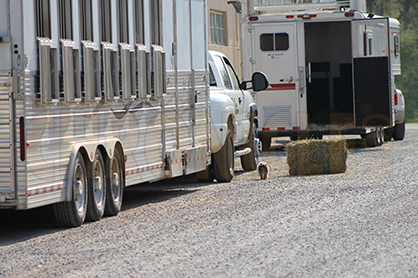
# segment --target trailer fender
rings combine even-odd
[[[65,193],[65,201],[71,201],[72,195],[72,187],[71,185],[75,161],[78,153],[82,152],[84,158],[88,158],[89,162],[93,162],[96,150],[99,146],[103,146],[106,151],[107,155],[109,158],[113,157],[114,152],[115,148],[120,148],[121,153],[123,158],[124,156],[123,147],[121,141],[116,138],[110,138],[105,139],[92,141],[79,142],[74,144],[71,151],[70,158],[64,183]]]

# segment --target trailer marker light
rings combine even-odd
[[[262,128],[263,131],[269,131],[271,129],[269,128]]]
[[[249,21],[257,21],[258,19],[258,17],[256,16],[251,16],[250,18],[249,16]]]
[[[354,17],[355,14],[352,12],[348,12],[344,14],[346,15],[344,16],[349,17]]]
[[[291,19],[295,17],[292,15],[287,15],[286,17],[287,19]]]
[[[294,130],[300,130],[300,127],[296,126],[291,128]]]

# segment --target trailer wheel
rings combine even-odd
[[[74,164],[72,180],[71,184],[72,190],[72,200],[68,202],[61,202],[53,205],[54,214],[56,221],[59,226],[66,227],[76,227],[81,225],[84,221],[86,217],[88,198],[88,191],[86,169],[84,160],[81,154],[78,153]]]
[[[96,152],[94,161],[87,167],[88,171],[88,184],[89,192],[88,201],[87,216],[87,220],[92,221],[98,221],[103,216],[105,208],[106,200],[106,172],[105,165],[102,154],[98,148]]]
[[[400,124],[396,124],[394,128],[393,139],[396,140],[403,140],[405,135],[405,120]]]
[[[249,135],[248,142],[244,147],[245,148],[249,147],[251,149],[251,153],[247,154],[248,155],[241,156],[241,164],[244,171],[252,171],[256,170],[258,163],[258,150],[255,141],[255,126],[253,123],[253,126],[251,130]]]
[[[365,138],[367,146],[372,147],[379,146],[381,145],[383,140],[382,138],[383,136],[381,131],[376,130],[372,132],[366,134]]]
[[[228,129],[226,138],[224,146],[218,152],[213,154],[214,162],[214,171],[215,177],[218,182],[230,182],[234,176],[234,145],[231,130]]]
[[[262,150],[263,152],[268,151],[269,151],[269,150],[271,146],[271,138],[269,137],[267,138],[263,138],[261,139],[262,143]]]
[[[196,175],[196,179],[200,182],[211,182],[213,181],[215,177],[213,169],[213,164],[209,165],[207,165],[206,169],[203,171],[197,172]]]
[[[125,182],[124,171],[122,163],[122,159],[120,154],[117,148],[115,148],[113,158],[109,159],[106,165],[107,171],[107,179],[106,184],[107,188],[106,193],[107,197],[106,198],[105,214],[111,216],[117,215],[120,211],[122,206],[123,194],[123,190]]]

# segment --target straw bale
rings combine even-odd
[[[316,139],[302,140],[292,142],[286,145],[287,159],[287,163],[289,167],[289,171],[290,175],[303,175],[326,174],[342,173],[346,171],[346,161],[348,152],[346,140],[342,138],[337,139],[321,140]]]

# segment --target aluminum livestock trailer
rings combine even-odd
[[[121,209],[124,187],[203,171],[210,162],[210,118],[207,49],[207,4],[205,0],[0,0],[0,208],[22,210],[53,204],[55,217],[59,225],[69,227],[81,225],[85,220],[96,221],[104,215],[116,215]]]

